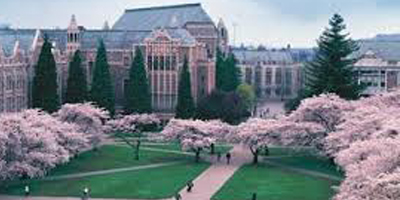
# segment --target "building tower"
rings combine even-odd
[[[70,23],[67,30],[67,54],[71,57],[80,46],[80,31],[76,20],[75,15],[72,15]]]
[[[218,46],[223,53],[228,53],[229,49],[229,36],[228,31],[222,19],[220,19],[217,26],[218,32]]]

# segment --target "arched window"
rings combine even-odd
[[[221,30],[221,37],[224,38],[225,36],[225,29],[223,27]]]

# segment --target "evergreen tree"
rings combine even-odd
[[[135,55],[130,69],[129,80],[125,94],[126,103],[125,107],[125,111],[127,114],[136,113],[151,113],[151,97],[150,93],[149,84],[145,67],[144,59],[141,50],[137,47],[135,51]]]
[[[87,92],[88,94],[87,86],[87,82],[86,77],[82,64],[81,54],[79,50],[77,50],[74,54],[74,55],[69,65],[68,77],[67,84],[66,98],[65,102],[68,103],[82,103],[86,101],[87,99]]]
[[[306,65],[305,72],[306,83],[304,94],[307,96],[318,95],[322,93],[334,93],[345,99],[355,99],[359,97],[363,89],[363,87],[358,84],[354,73],[353,66],[356,60],[351,58],[352,54],[359,49],[358,44],[349,37],[349,34],[344,33],[346,26],[344,23],[344,19],[336,13],[329,22],[329,28],[326,29],[320,37],[318,41],[318,49],[314,60]]]
[[[229,53],[229,55],[225,59],[221,52],[217,52],[216,71],[216,75],[217,89],[227,92],[231,92],[235,91],[240,84],[241,83],[240,76],[240,69],[238,68],[236,59],[233,53]]]
[[[187,58],[185,56],[183,66],[181,70],[179,83],[178,94],[178,101],[176,109],[176,118],[184,119],[188,119],[193,117],[195,113],[195,107],[194,102],[191,91],[191,81],[189,69],[188,62]]]
[[[43,45],[40,53],[38,62],[35,68],[35,75],[33,79],[32,98],[32,103],[34,108],[39,108],[51,113],[52,112],[57,111],[60,105],[58,92],[57,79],[57,73],[56,64],[52,52],[52,45],[49,41],[48,37],[45,35]]]
[[[229,53],[228,57],[226,58],[225,65],[225,69],[227,74],[225,75],[227,80],[223,90],[227,92],[231,92],[236,91],[237,87],[241,84],[241,78],[240,80],[241,72],[238,66],[237,65],[237,61],[235,56],[233,53]]]
[[[109,69],[109,63],[108,65],[106,50],[104,42],[101,39],[97,52],[94,71],[93,74],[93,79],[91,85],[91,92],[90,90],[91,99],[95,104],[108,110],[112,116],[115,111],[114,94],[114,90]]]
[[[217,48],[216,57],[216,88],[219,90],[221,90],[224,84],[225,80],[225,61],[225,57],[224,55],[219,48]]]

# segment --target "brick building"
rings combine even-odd
[[[200,4],[185,4],[181,5],[144,8],[126,10],[111,29],[107,24],[101,29],[87,29],[79,25],[74,15],[66,29],[16,29],[4,28],[0,30],[0,111],[15,111],[29,107],[30,97],[30,87],[34,74],[33,67],[37,61],[38,56],[43,40],[43,36],[47,35],[53,45],[53,53],[57,63],[59,92],[61,102],[65,98],[66,82],[68,75],[68,64],[74,52],[78,49],[83,53],[83,65],[86,71],[88,83],[91,82],[96,53],[99,39],[103,40],[107,49],[107,54],[115,90],[116,107],[121,108],[124,104],[124,90],[127,82],[129,71],[135,48],[139,47],[144,53],[152,97],[152,104],[155,111],[169,113],[173,112],[176,104],[179,73],[185,56],[189,61],[192,85],[192,94],[196,101],[209,93],[215,88],[215,53],[218,46],[222,49],[228,49],[228,33],[221,20],[217,27],[210,17],[204,10]]]

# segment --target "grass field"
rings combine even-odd
[[[190,156],[186,155],[172,154],[163,152],[149,151],[142,149],[140,152],[140,160],[135,160],[134,152],[132,148],[124,146],[107,145],[102,147],[97,151],[89,151],[82,154],[68,163],[64,165],[62,165],[51,171],[49,175],[62,175],[67,174],[101,170],[117,168],[121,168],[128,167],[151,164],[167,162],[176,161],[182,161],[191,160]]]
[[[339,183],[312,177],[284,170],[278,168],[260,164],[259,166],[250,165],[244,166],[237,172],[234,175],[213,198],[213,200],[238,200],[251,199],[252,193],[257,193],[257,199],[264,200],[328,200],[334,194],[332,188],[330,187]]]
[[[171,166],[167,166],[158,168],[138,170],[139,171],[126,172],[72,179],[52,181],[32,181],[29,183],[33,196],[79,196],[85,186],[91,188],[91,197],[98,198],[135,198],[154,199],[172,197],[177,192],[184,187],[187,182],[195,178],[210,165],[207,163],[202,163],[196,164],[192,162],[187,162]],[[15,183],[7,189],[0,189],[0,193],[15,195],[22,195],[23,193],[24,184],[20,183]]]

